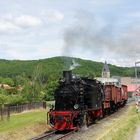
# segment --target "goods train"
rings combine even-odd
[[[59,80],[59,85],[55,91],[54,95],[55,97],[55,105],[48,113],[48,120],[50,124],[54,129],[62,131],[63,130],[71,130],[82,127],[82,126],[87,125],[88,125],[98,119],[102,118],[106,115],[114,112],[126,104],[128,98],[127,91],[127,86],[123,85],[119,86],[117,86],[113,84],[103,84],[99,81],[95,79],[91,79],[87,77],[83,77],[75,76],[72,75],[72,71],[64,71],[63,74],[63,78]]]

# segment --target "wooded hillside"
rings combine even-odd
[[[39,60],[30,60],[26,61],[16,60],[0,60],[0,76],[5,77],[12,77],[23,74],[23,73],[27,75],[27,76],[31,76],[33,71],[36,69],[37,65],[40,65],[43,73],[48,76],[62,73],[62,72],[66,65],[71,65],[72,59],[74,59],[76,63],[80,64],[80,67],[76,67],[78,68],[74,69],[74,73],[76,73],[82,75],[87,75],[92,74],[95,76],[101,76],[102,66],[103,68],[103,63],[89,60],[85,60],[77,58],[59,57],[54,57],[52,58],[45,59]],[[111,71],[111,75],[120,76],[134,76],[134,70],[133,68],[123,67],[118,67],[114,65],[109,65],[110,71]],[[67,62],[64,61],[69,61],[68,64],[66,64]]]
[[[56,57],[52,58],[39,60],[26,61],[14,60],[0,60],[0,85],[1,83],[0,90],[0,104],[9,104],[13,105],[18,104],[29,102],[33,102],[45,100],[53,100],[53,95],[54,91],[57,86],[58,82],[58,79],[62,76],[62,72],[64,69],[69,70],[70,68],[74,68],[72,73],[82,76],[96,77],[101,75],[103,65],[104,64],[100,62],[96,62],[88,60],[83,60],[78,58],[62,57]],[[109,65],[110,71],[111,71],[111,75],[120,76],[133,76],[134,74],[134,68],[120,67],[115,66],[113,65]]]

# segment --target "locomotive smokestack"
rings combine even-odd
[[[72,71],[63,71],[63,76],[65,79],[66,83],[70,83],[70,82],[72,78]]]

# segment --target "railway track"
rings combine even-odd
[[[38,136],[31,139],[32,140],[61,140],[67,137],[75,132],[77,130],[74,130],[69,132],[65,132],[55,131],[55,130],[49,133],[44,133],[40,135],[38,135]]]
[[[71,135],[71,134],[75,134],[73,133],[78,129],[76,129],[70,132],[65,132],[55,131],[55,130],[51,132],[47,133],[44,133],[38,136],[31,139],[32,140],[61,140]],[[104,122],[108,120],[109,119],[116,117],[114,116],[119,116],[119,114],[128,108],[128,105],[126,105],[126,106],[120,109],[119,111],[112,114],[108,116],[107,116],[99,121],[98,121],[94,124],[90,124],[88,127],[88,129],[91,129],[93,127],[97,127],[95,126],[99,124],[98,123]],[[131,104],[130,102],[129,104]]]

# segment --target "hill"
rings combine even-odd
[[[75,68],[73,72],[80,75],[88,75],[101,76],[102,66],[103,68],[103,63],[89,60],[85,60],[77,58],[67,57],[54,57],[52,58],[37,60],[29,60],[25,61],[21,60],[5,60],[1,59],[0,62],[0,76],[3,77],[12,77],[23,74],[23,73],[30,77],[38,65],[39,67],[40,65],[41,69],[46,76],[49,76],[53,74],[56,75],[61,75],[63,70],[65,67],[66,65],[67,69],[71,65],[73,60],[78,64],[81,66]],[[110,72],[111,70],[111,75],[120,76],[134,76],[134,70],[133,68],[125,67],[120,67],[113,65],[109,64]]]
[[[4,88],[4,86],[1,86],[0,91],[0,103],[1,105],[6,104],[14,105],[26,103],[31,102],[46,100],[53,100],[54,98],[54,91],[56,88],[58,84],[58,80],[61,76],[64,69],[69,70],[69,69],[73,69],[73,73],[77,74],[81,76],[91,76],[89,77],[97,76],[101,76],[102,69],[103,65],[103,63],[89,60],[85,60],[77,58],[65,57],[55,57],[51,58],[38,60],[23,61],[19,60],[0,60],[0,84],[4,85],[8,85],[11,87],[8,89]],[[120,76],[132,76],[134,75],[133,70],[133,68],[123,67],[119,67],[112,65],[109,64],[110,72],[111,70],[111,75]]]

